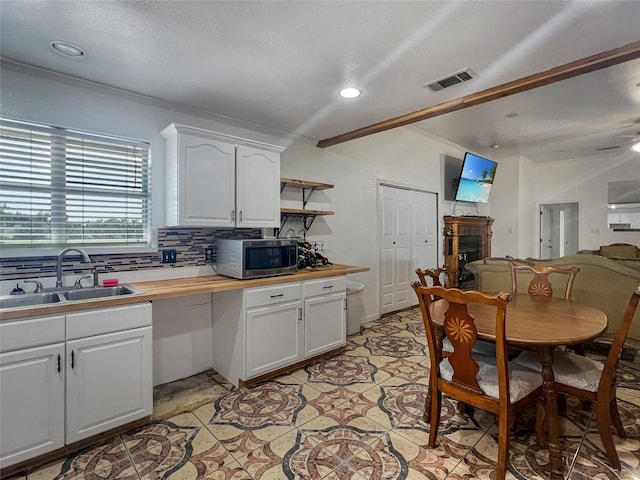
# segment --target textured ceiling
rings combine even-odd
[[[262,131],[314,141],[328,138],[640,40],[640,1],[625,1],[357,1],[4,1],[0,2],[0,51],[6,65],[26,64],[130,91],[251,124]],[[502,145],[493,156],[518,153],[538,162],[598,154],[586,139],[604,146],[619,142],[619,136],[640,132],[640,63],[633,62],[416,124],[419,128],[478,152],[495,143]],[[435,94],[421,85],[467,67],[479,74],[477,79]],[[50,40],[65,40],[82,46],[88,53],[83,61],[70,60],[50,52]],[[358,99],[343,100],[336,95],[340,87],[353,84],[365,91]],[[518,112],[516,119],[503,119],[508,112]]]

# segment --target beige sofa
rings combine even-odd
[[[575,266],[581,268],[575,279],[573,291],[573,301],[597,307],[607,314],[609,322],[606,338],[610,338],[615,333],[633,291],[640,281],[640,257],[636,262],[631,259],[631,264],[599,255],[581,253],[550,260],[499,258],[489,258],[468,263],[465,267],[475,275],[476,289],[487,292],[511,291],[511,277],[509,261],[532,264],[538,263],[565,268]],[[637,345],[640,341],[640,309],[638,309],[629,333],[630,342]],[[553,291],[562,293],[563,285]]]
[[[612,245],[602,246],[596,250],[581,250],[576,253],[580,254],[599,255],[616,261],[616,262],[634,269],[640,270],[640,248],[634,245],[621,243],[611,244]]]

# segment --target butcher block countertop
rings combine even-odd
[[[7,320],[33,316],[63,314],[68,312],[130,304],[176,297],[193,295],[288,283],[369,271],[368,267],[353,266],[336,264],[318,267],[307,270],[299,270],[296,274],[247,280],[239,280],[218,275],[193,277],[165,280],[138,282],[130,283],[143,293],[104,298],[7,309],[0,310],[0,320]]]

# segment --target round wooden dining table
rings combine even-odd
[[[506,342],[511,346],[538,350],[542,367],[543,390],[545,398],[547,437],[547,447],[549,451],[551,472],[550,479],[563,479],[563,466],[559,435],[559,423],[557,399],[553,370],[553,351],[556,347],[581,344],[597,338],[607,330],[608,322],[606,314],[597,308],[577,303],[560,298],[515,294],[507,307],[506,322]],[[475,303],[468,306],[468,313],[474,317],[479,338],[495,342],[495,330],[496,312],[495,307]],[[448,302],[441,300],[431,303],[430,311],[435,325],[442,326]]]

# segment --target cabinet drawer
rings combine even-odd
[[[57,316],[39,317],[0,322],[0,352],[8,351],[65,341],[65,315],[57,315]]]
[[[152,322],[152,307],[150,302],[125,306],[91,310],[75,313],[67,314],[66,339],[72,339],[81,338],[89,336],[120,331],[147,326],[150,326]]]
[[[333,277],[317,280],[309,281],[304,283],[304,294],[305,298],[320,295],[346,291],[346,278],[343,276],[339,277]]]
[[[301,296],[301,283],[292,283],[290,284],[283,284],[276,286],[249,289],[245,291],[246,308],[250,308],[269,305],[274,305],[290,301],[300,300]]]

